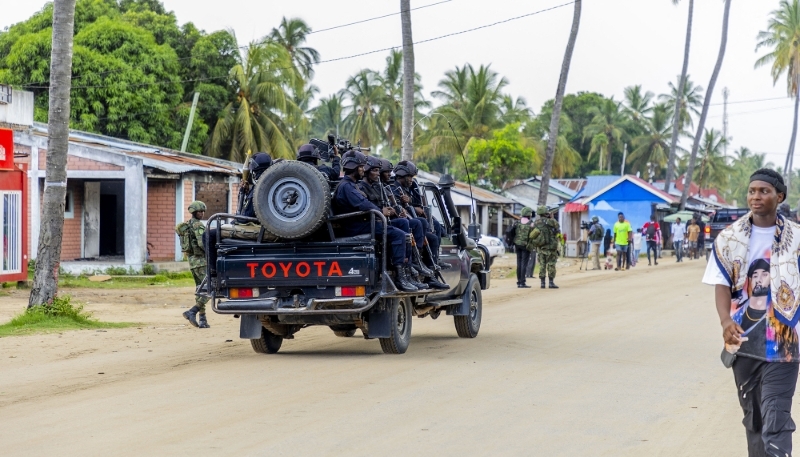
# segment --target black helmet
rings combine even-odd
[[[398,163],[398,167],[399,166],[401,165],[407,168],[408,172],[413,176],[415,176],[418,174],[418,170],[415,164],[411,161],[407,160],[404,160]]]
[[[355,151],[349,151],[345,155],[342,160],[341,165],[344,170],[352,170],[357,168],[360,166],[364,166],[367,162],[367,158],[363,153]]]
[[[400,162],[394,169],[394,174],[399,177],[410,176],[408,175],[413,176],[412,170],[408,167],[407,163]]]
[[[303,144],[298,150],[297,156],[297,160],[303,161],[310,160],[317,160],[322,158],[317,148],[310,144]]]
[[[389,160],[385,159],[380,159],[381,161],[380,171],[383,172],[391,172],[393,169],[393,165]]]
[[[367,156],[366,158],[365,171],[369,171],[374,168],[376,168],[380,169],[381,167],[381,159],[371,156]]]
[[[258,152],[252,156],[248,166],[254,181],[258,179],[263,172],[270,167],[273,163],[271,156],[265,152]]]

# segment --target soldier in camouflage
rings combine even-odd
[[[531,288],[526,283],[526,269],[532,252],[528,247],[529,239],[532,228],[532,220],[533,210],[528,207],[524,207],[520,212],[521,219],[519,223],[515,224],[513,242],[517,257],[517,288]]]
[[[541,288],[545,288],[545,277],[549,275],[549,288],[554,289],[558,289],[554,282],[556,274],[556,264],[558,256],[559,245],[558,236],[560,232],[560,228],[558,222],[553,219],[550,212],[546,206],[541,206],[537,208],[537,213],[540,217],[536,221],[530,234],[528,248],[533,251],[535,249],[538,254],[538,259],[540,267],[539,274],[541,282]]]
[[[193,216],[187,223],[189,227],[188,233],[190,249],[187,253],[189,263],[195,282],[196,286],[199,286],[205,278],[206,272],[206,261],[205,250],[203,242],[203,236],[205,232],[205,226],[201,221],[206,210],[206,205],[201,201],[194,201],[189,205],[188,210]],[[201,328],[210,328],[206,318],[205,305],[209,299],[205,297],[195,296],[196,305],[182,314],[193,326]]]

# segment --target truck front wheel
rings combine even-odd
[[[262,327],[261,332],[261,337],[256,339],[251,339],[251,345],[256,353],[273,354],[277,353],[282,345],[283,337],[274,334],[265,328]]]
[[[409,346],[410,340],[412,323],[410,301],[406,298],[395,298],[391,300],[391,308],[392,324],[390,337],[386,338],[379,338],[382,350],[387,354],[404,354]]]
[[[464,338],[476,338],[480,329],[482,313],[482,299],[480,285],[477,275],[471,274],[467,287],[462,297],[463,304],[467,306],[469,311],[466,316],[454,316],[454,321],[458,336]]]

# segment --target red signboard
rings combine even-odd
[[[13,135],[13,131],[8,129],[0,129],[0,170],[10,170],[14,169],[14,156]]]

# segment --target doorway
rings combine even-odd
[[[100,187],[99,244],[99,256],[119,256],[124,255],[124,232],[125,220],[124,205],[125,201],[124,196],[124,181],[107,181],[101,183]]]

